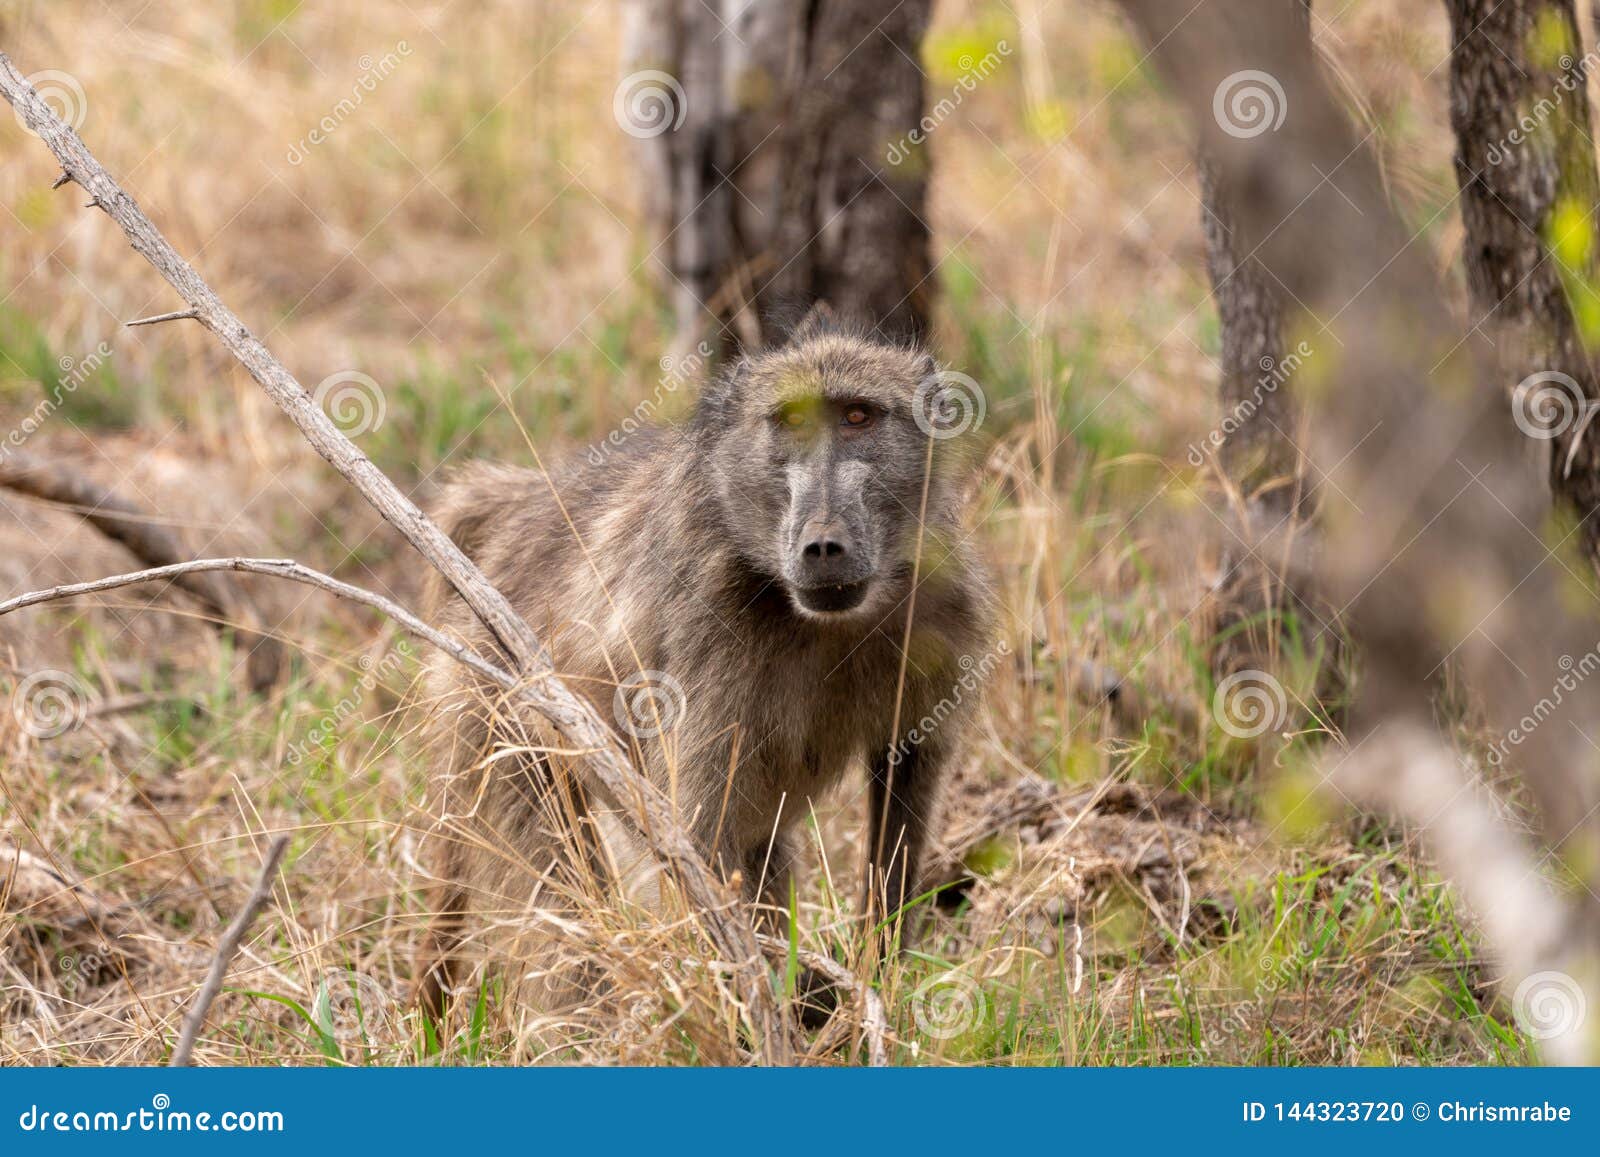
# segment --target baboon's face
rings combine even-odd
[[[746,557],[782,584],[799,613],[813,619],[843,619],[885,609],[908,588],[925,472],[929,470],[929,437],[914,418],[920,392],[936,368],[926,355],[871,344],[852,338],[825,334],[762,356],[741,367],[713,418],[716,474],[728,524]],[[937,476],[930,479],[930,511],[941,508]]]

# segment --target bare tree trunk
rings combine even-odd
[[[694,0],[641,0],[631,8],[624,49],[629,74],[619,86],[614,111],[623,130],[640,139],[640,157],[647,212],[661,237],[655,256],[666,276],[680,338],[690,344],[730,312],[717,303],[717,291],[735,267],[734,188],[726,178],[735,161],[732,111],[724,96],[724,38],[731,42],[714,5]]]
[[[802,68],[789,89],[780,181],[776,191],[776,252],[784,263],[766,285],[780,297],[826,299],[846,315],[861,316],[891,335],[916,335],[926,328],[929,291],[929,233],[926,220],[927,157],[920,153],[893,167],[885,157],[886,144],[914,129],[923,113],[924,79],[917,61],[931,6],[929,0],[877,1],[827,0],[809,5],[809,19],[798,48]]]
[[[1316,605],[1310,527],[1302,520],[1312,505],[1304,488],[1305,455],[1299,445],[1299,409],[1291,399],[1290,380],[1300,365],[1303,348],[1289,349],[1289,304],[1284,290],[1245,241],[1235,200],[1224,193],[1215,160],[1202,147],[1197,151],[1207,269],[1220,324],[1219,422],[1207,444],[1241,501],[1224,516],[1240,522],[1236,540],[1223,544],[1223,583],[1217,593],[1216,645],[1210,659],[1216,672],[1270,666],[1283,640],[1286,616],[1296,614],[1309,624],[1319,624],[1331,616],[1331,608]],[[1270,132],[1282,106],[1275,92],[1258,78],[1240,77],[1219,90],[1219,115],[1235,133]],[[1326,664],[1322,676],[1326,700],[1338,695],[1342,655]],[[1310,1],[1304,0],[1294,7],[1310,46]]]
[[[932,0],[756,0],[742,5],[691,0],[641,0],[631,8],[627,76],[619,90],[618,117],[625,120],[622,93],[656,86],[671,113],[662,121],[623,123],[624,130],[642,139],[649,211],[665,238],[658,256],[668,278],[682,343],[691,344],[708,330],[730,322],[744,344],[760,344],[763,325],[825,299],[839,312],[895,338],[920,336],[927,327],[932,288],[926,206],[927,158],[920,150],[893,164],[888,147],[913,135],[923,114],[924,85],[917,59]]]
[[[1239,244],[1234,209],[1219,192],[1213,165],[1203,156],[1199,160],[1207,266],[1221,328],[1221,375],[1219,385],[1222,442],[1218,452],[1225,473],[1247,498],[1258,495],[1265,486],[1271,488],[1262,498],[1273,513],[1268,521],[1276,522],[1288,511],[1293,480],[1298,474],[1300,457],[1293,440],[1295,418],[1287,391],[1279,389],[1276,374],[1285,360],[1284,311],[1281,289],[1257,260]]]
[[[1236,207],[1220,188],[1215,161],[1202,149],[1198,152],[1207,265],[1221,328],[1221,376],[1219,390],[1222,417],[1219,457],[1227,476],[1260,511],[1270,529],[1295,509],[1304,456],[1297,444],[1296,413],[1286,381],[1299,363],[1287,346],[1285,294],[1283,288],[1242,240]],[[1256,77],[1230,77],[1216,95],[1214,110],[1234,132],[1252,135],[1272,131],[1273,122],[1284,111],[1276,94]],[[1310,0],[1303,0],[1294,7],[1310,46]]]
[[[1600,193],[1591,130],[1580,34],[1573,0],[1446,0],[1453,30],[1450,73],[1451,118],[1457,139],[1456,165],[1466,237],[1464,257],[1475,324],[1490,340],[1519,425],[1549,445],[1548,477],[1553,497],[1580,519],[1582,542],[1592,558],[1600,549],[1600,447],[1590,423],[1600,384],[1592,352],[1600,334],[1600,298],[1595,289],[1600,266],[1593,215]]]

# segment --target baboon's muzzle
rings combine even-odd
[[[872,563],[858,536],[843,518],[812,517],[803,523],[797,536],[788,576],[795,599],[804,609],[817,613],[834,613],[852,610],[864,601],[871,583]]]
[[[834,613],[852,610],[859,606],[865,599],[870,586],[870,580],[864,580],[853,583],[833,584],[810,588],[798,588],[794,590],[795,598],[805,609],[817,613]]]

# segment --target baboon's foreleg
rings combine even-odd
[[[791,886],[801,853],[800,842],[795,833],[780,831],[745,851],[741,867],[745,899],[755,904],[762,931],[787,939]]]
[[[903,908],[919,894],[924,856],[945,757],[929,742],[891,753],[888,743],[875,752],[871,764],[867,843],[866,896],[862,908],[872,926],[884,925],[884,944],[891,944],[909,914]]]
[[[442,1029],[452,990],[457,980],[466,905],[464,893],[458,887],[448,887],[441,908],[431,916],[421,951],[420,976],[413,994],[413,1001],[427,1017],[431,1018],[436,1029]]]
[[[757,903],[757,920],[760,931],[787,940],[790,936],[789,916],[794,899],[792,885],[803,852],[801,838],[794,832],[781,832],[751,850],[745,857],[745,895]],[[831,1016],[839,1001],[832,981],[805,966],[796,979],[795,1006],[803,1027],[820,1029]]]

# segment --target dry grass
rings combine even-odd
[[[1184,457],[1213,421],[1216,327],[1204,280],[1196,184],[1184,130],[1107,7],[1079,0],[949,0],[926,50],[933,91],[954,81],[961,52],[1005,36],[1019,51],[935,135],[934,225],[942,280],[940,351],[989,393],[991,446],[978,501],[1003,581],[1012,654],[991,679],[985,734],[950,802],[945,844],[969,883],[934,906],[926,936],[880,978],[896,1063],[1516,1063],[1532,1055],[1495,1000],[1471,927],[1404,833],[1340,812],[1309,777],[1309,755],[1336,738],[1337,704],[1317,701],[1334,648],[1313,624],[1294,624],[1276,667],[1295,705],[1292,725],[1245,742],[1223,733],[1210,711],[1223,560],[1196,556],[1194,523],[1226,500]],[[481,375],[509,384],[517,418],[550,446],[600,438],[651,390],[671,334],[638,219],[628,145],[609,114],[617,53],[615,5],[511,0],[370,0],[360,5],[23,0],[0,13],[0,42],[24,71],[67,70],[87,94],[83,135],[175,242],[306,383],[356,369],[380,383],[386,415],[361,443],[421,500],[441,467],[474,455],[522,455],[517,426]],[[516,999],[520,977],[485,984],[436,1038],[406,1004],[430,901],[427,778],[416,741],[415,663],[386,626],[312,592],[251,587],[297,656],[290,683],[266,699],[246,693],[240,662],[177,594],[141,589],[0,621],[0,691],[43,669],[67,672],[87,718],[48,740],[0,714],[0,849],[0,887],[0,1062],[160,1063],[222,927],[247,891],[271,832],[294,835],[277,900],[252,930],[196,1055],[200,1063],[737,1063],[742,1046],[731,996],[689,918],[645,919],[588,890],[561,943],[610,982],[583,1016],[552,1025]],[[199,554],[291,556],[416,606],[417,564],[197,329],[121,329],[118,322],[175,307],[155,277],[56,176],[44,149],[0,115],[0,432],[21,428],[63,370],[107,342],[113,355],[28,437],[29,451],[70,460],[174,522]],[[1377,131],[1396,197],[1418,222],[1450,203],[1442,17],[1424,0],[1354,0],[1317,31],[1349,94]],[[129,569],[130,561],[67,512],[0,494],[0,576],[5,594]],[[814,872],[792,915],[804,946],[856,963],[862,938],[848,917],[859,837],[854,794],[816,803]],[[286,158],[375,61],[405,42],[410,53],[301,164]],[[1116,711],[1080,693],[1085,661],[1127,673],[1133,690]],[[819,1062],[859,1063],[860,1041],[846,1030],[810,1042]],[[1447,267],[1456,232],[1446,212],[1426,235]],[[334,738],[309,738],[333,714]]]

